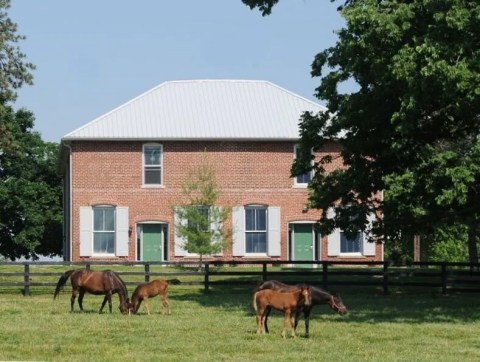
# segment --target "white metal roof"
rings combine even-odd
[[[294,140],[299,138],[299,121],[301,114],[305,111],[317,112],[326,110],[326,108],[267,81],[237,80],[190,80],[165,82],[141,95],[64,136],[63,140],[133,140],[137,139],[148,140],[222,140],[226,139],[245,140]]]

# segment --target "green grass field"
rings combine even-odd
[[[97,314],[103,298],[86,294],[84,301],[85,312],[80,314],[76,303],[76,312],[70,314],[70,294],[68,290],[61,293],[59,299],[53,301],[53,288],[51,294],[36,294],[25,298],[19,293],[0,293],[0,360],[22,360],[181,361],[449,361],[480,361],[480,304],[478,295],[442,295],[418,290],[407,293],[394,293],[384,296],[374,291],[343,287],[340,291],[350,313],[343,317],[335,314],[326,306],[315,307],[312,314],[309,339],[304,338],[304,325],[302,320],[299,325],[299,338],[283,340],[280,336],[283,320],[281,313],[272,313],[269,323],[271,334],[262,336],[256,335],[255,317],[251,305],[252,287],[215,287],[207,295],[197,286],[172,285],[170,289],[171,315],[163,315],[159,297],[150,300],[151,316],[146,315],[142,305],[138,316],[122,316],[118,309],[118,296],[114,297],[114,313]]]

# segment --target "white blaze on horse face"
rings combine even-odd
[[[309,289],[304,289],[302,290],[302,294],[304,297],[304,304],[308,306],[312,305],[311,304],[311,294]]]

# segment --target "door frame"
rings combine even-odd
[[[312,260],[317,261],[322,260],[321,245],[321,236],[314,228],[315,221],[294,221],[288,223],[288,249],[289,259],[291,262],[290,266],[295,266],[295,254],[294,225],[311,225],[312,229],[312,244],[313,248],[312,250],[313,256]],[[313,267],[318,267],[318,264],[313,264]]]
[[[143,261],[143,225],[150,225],[154,224],[159,225],[163,228],[162,253],[160,261],[168,261],[169,249],[168,244],[169,234],[168,236],[169,230],[169,225],[167,222],[153,221],[144,221],[136,223],[136,236],[135,240],[136,258],[137,261]]]

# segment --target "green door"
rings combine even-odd
[[[143,229],[142,236],[142,261],[162,261],[163,249],[163,228],[161,224],[143,224],[142,229]]]
[[[294,260],[314,260],[314,237],[313,228],[312,224],[293,224],[293,233],[294,255]],[[297,264],[296,267],[304,267],[311,268],[313,264]]]

